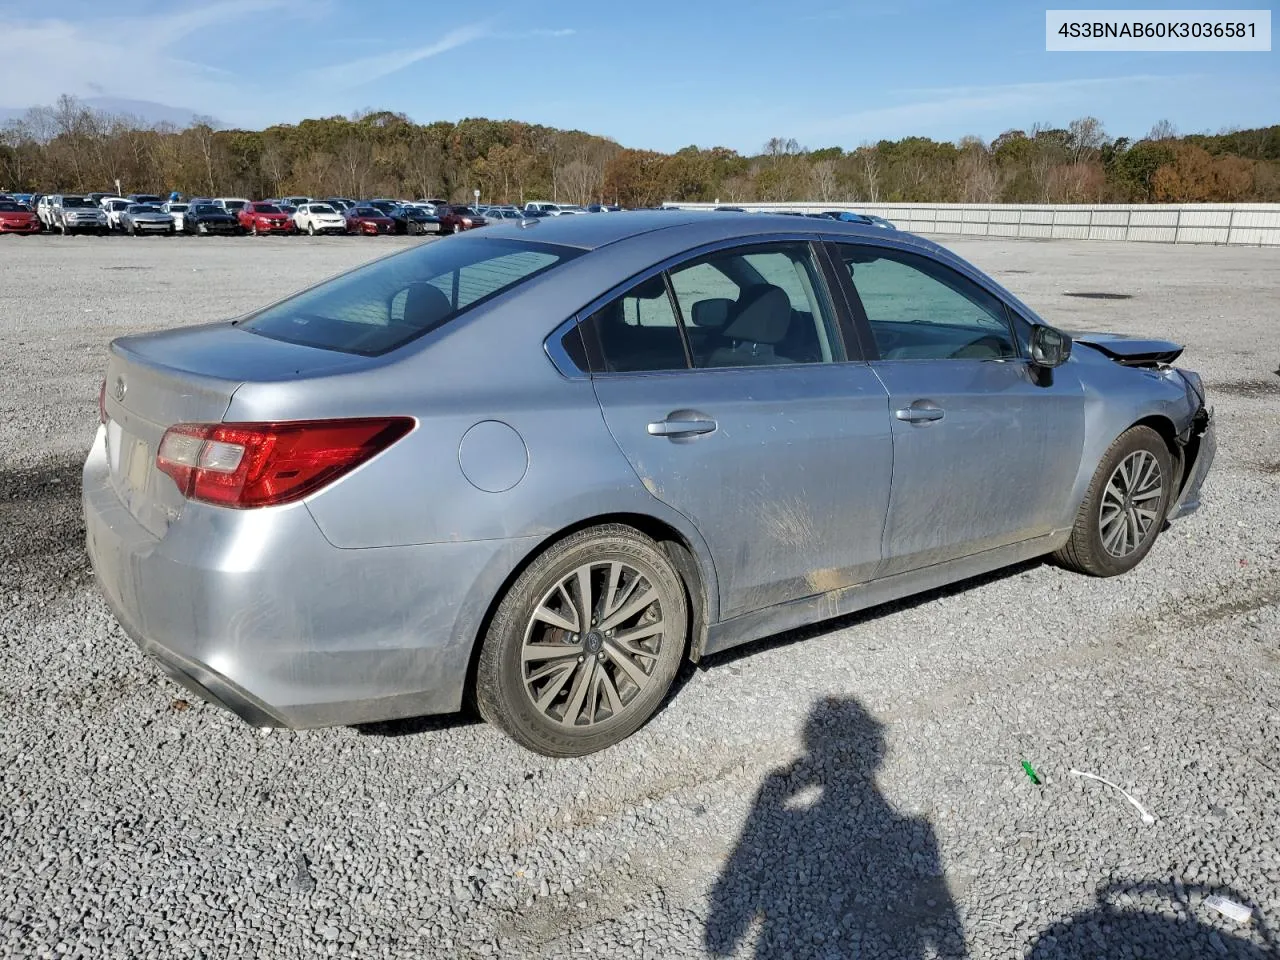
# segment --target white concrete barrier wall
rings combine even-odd
[[[884,217],[902,229],[922,234],[1049,239],[1124,240],[1146,242],[1260,245],[1280,245],[1280,204],[991,205],[975,204],[893,204],[847,202],[753,203],[731,204],[751,210],[794,210],[807,212],[848,209]],[[691,209],[712,209],[716,204],[671,202],[667,205]]]

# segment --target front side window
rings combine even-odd
[[[819,363],[842,359],[834,329],[833,316],[808,244],[796,241],[720,252],[672,269],[671,282],[686,326],[694,366],[704,368]]]
[[[270,338],[327,349],[367,355],[383,354],[449,322],[462,313],[583,253],[580,249],[497,239],[485,239],[470,243],[425,245],[372,263],[266,309],[240,323],[241,328]]]
[[[950,359],[1003,359],[1018,356],[1003,302],[947,266],[924,256],[884,248],[840,245],[840,254],[865,312],[881,358],[887,360]]]

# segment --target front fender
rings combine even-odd
[[[1081,345],[1075,355],[1085,398],[1085,438],[1080,465],[1068,504],[1070,513],[1064,516],[1064,526],[1071,526],[1101,460],[1113,442],[1130,427],[1144,420],[1164,421],[1169,437],[1185,436],[1190,429],[1199,406],[1183,378],[1172,367],[1140,368],[1123,366],[1086,345]]]

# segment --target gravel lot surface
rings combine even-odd
[[[953,245],[1061,326],[1165,335],[1189,344],[1183,363],[1202,372],[1217,410],[1221,448],[1201,512],[1175,524],[1131,575],[1101,582],[1035,564],[750,646],[684,671],[665,709],[624,745],[583,760],[551,761],[527,753],[473,718],[447,717],[361,729],[263,733],[191,698],[138,653],[109,616],[86,570],[78,498],[80,464],[96,424],[96,393],[108,338],[124,333],[230,316],[408,241],[388,239],[111,239],[0,238],[0,326],[6,370],[0,388],[0,950],[2,957],[790,957],[1274,957],[1280,944],[1280,358],[1280,250],[1073,242],[955,241]],[[1220,892],[1254,908],[1253,923],[1237,925],[1202,902]],[[1070,775],[1073,768],[1113,779],[1156,817],[1151,826],[1111,787]],[[1065,293],[1125,293],[1126,300],[1065,297]]]

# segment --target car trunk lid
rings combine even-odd
[[[165,431],[176,423],[221,423],[237,390],[247,381],[273,381],[326,374],[367,361],[363,358],[269,339],[236,328],[232,323],[220,323],[115,340],[111,345],[105,381],[104,406],[107,417],[106,441],[111,480],[115,491],[137,521],[154,536],[163,537],[186,503],[172,479],[155,468],[156,454]]]

